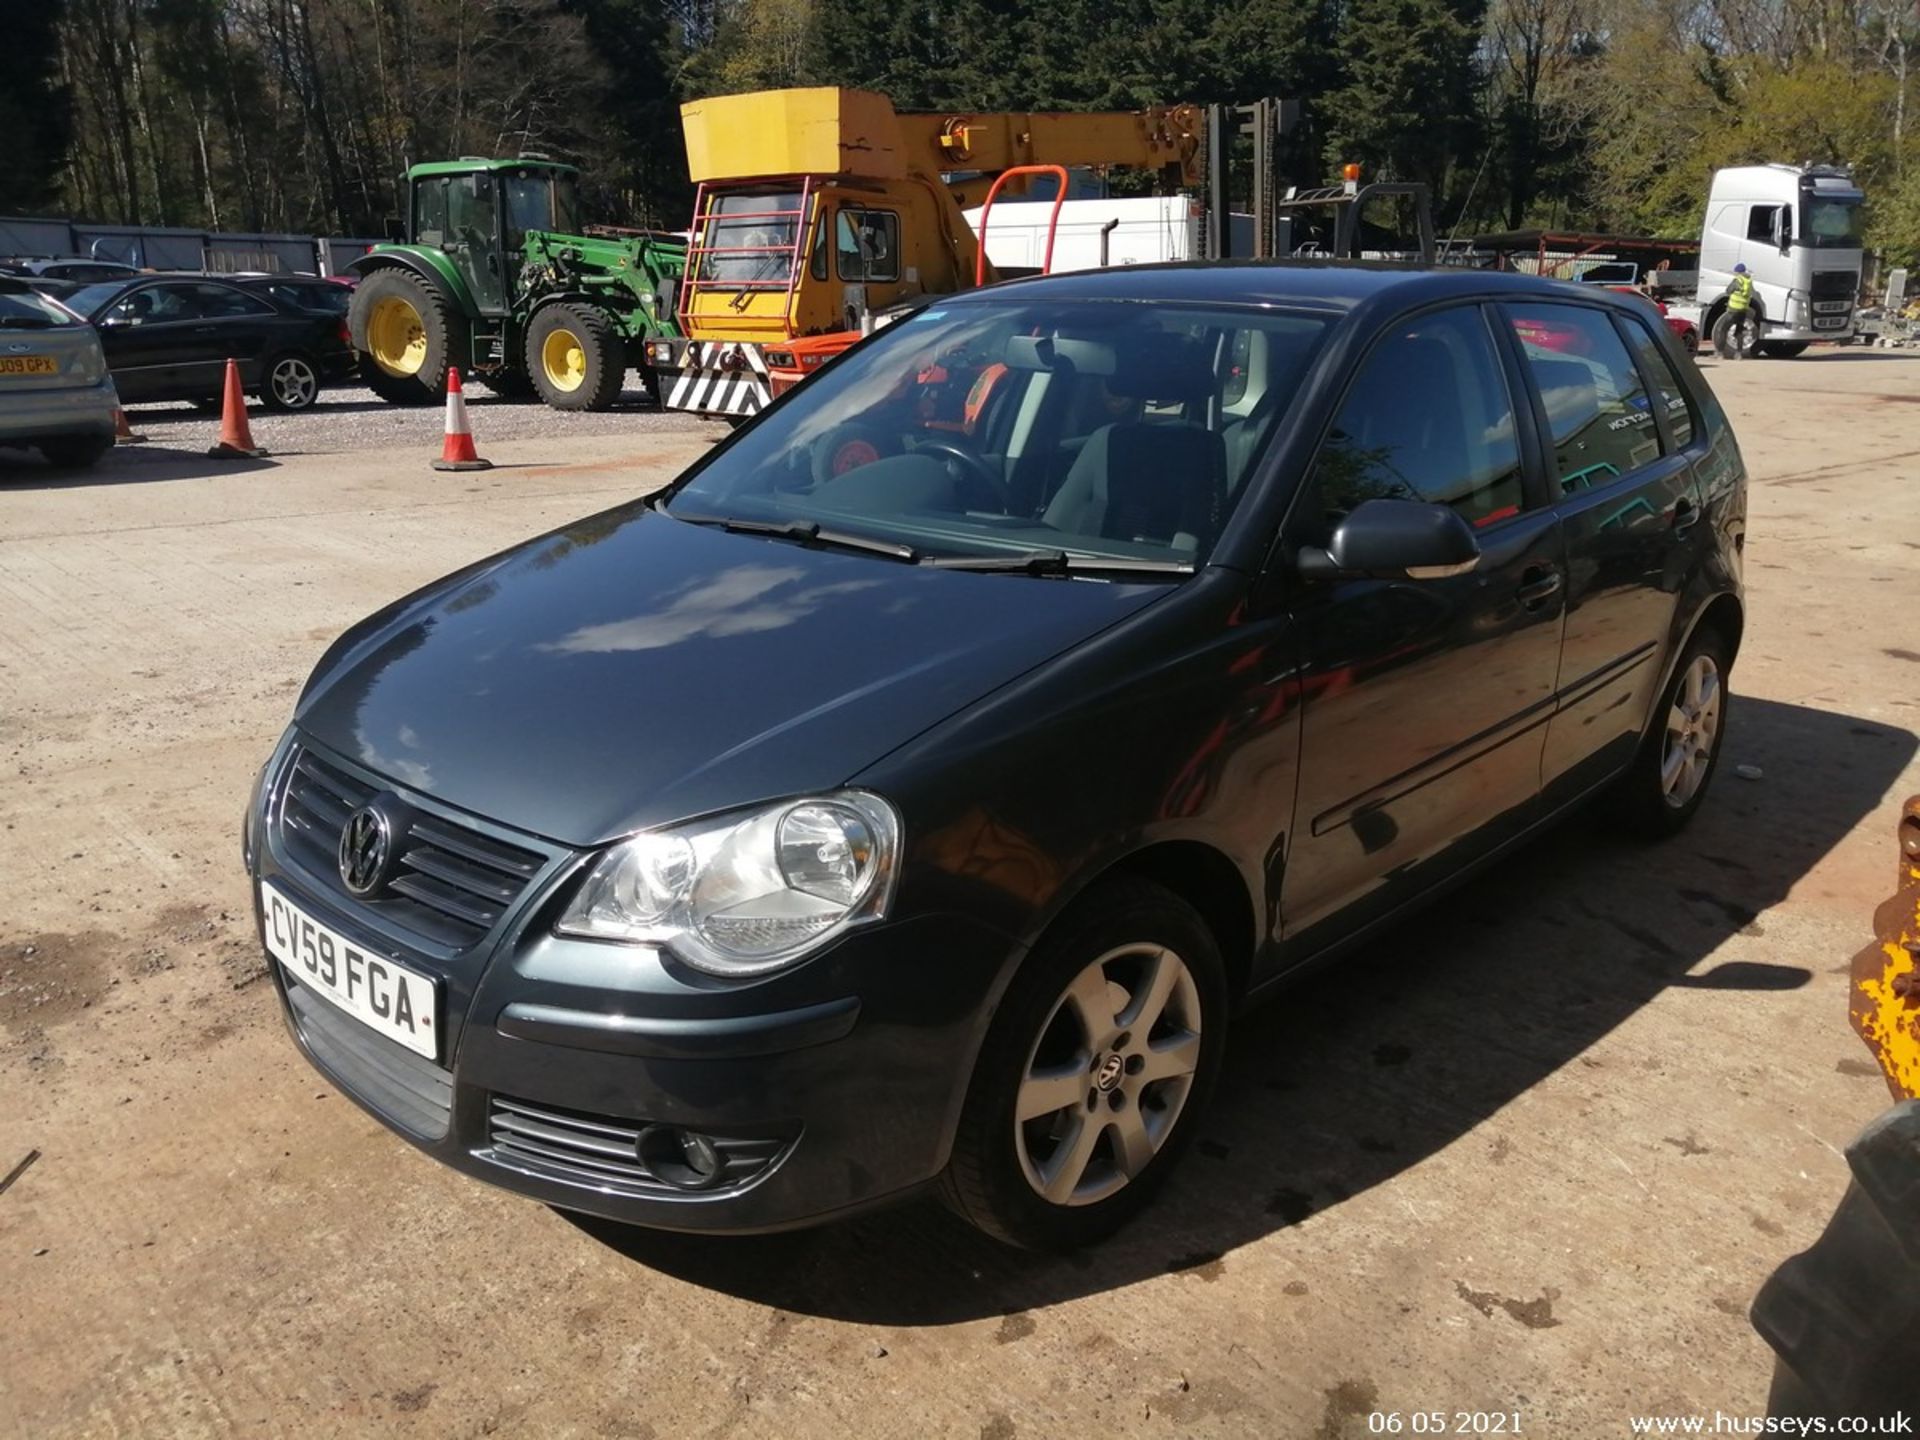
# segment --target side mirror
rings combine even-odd
[[[384,232],[387,242],[395,244],[404,244],[407,240],[405,226],[397,216],[387,216],[384,222]]]
[[[1478,564],[1480,552],[1476,536],[1467,522],[1448,506],[1406,500],[1374,499],[1361,503],[1337,525],[1326,549],[1304,548],[1295,559],[1298,572],[1305,579],[1332,579],[1361,577],[1424,580],[1467,574]]]
[[[1784,255],[1790,253],[1792,240],[1791,207],[1783,205],[1776,208],[1772,225],[1772,237],[1779,252]]]

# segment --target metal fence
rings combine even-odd
[[[54,219],[0,217],[0,257],[77,257],[116,261],[143,269],[336,274],[378,242],[372,239],[264,233],[219,232],[179,228],[98,224]]]

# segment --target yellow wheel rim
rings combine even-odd
[[[569,392],[579,389],[586,381],[587,359],[582,341],[565,327],[555,329],[544,340],[541,350],[541,360],[546,379],[556,389]]]
[[[403,297],[389,296],[376,302],[367,322],[367,342],[374,361],[382,370],[397,377],[417,376],[426,363],[427,341],[421,316],[416,307]]]

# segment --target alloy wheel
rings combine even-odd
[[[290,410],[303,409],[312,404],[318,394],[319,384],[317,375],[310,364],[300,357],[289,356],[281,359],[273,366],[269,380],[274,396],[283,408]]]
[[[1676,691],[1667,721],[1660,773],[1661,791],[1667,804],[1677,809],[1687,806],[1704,783],[1719,738],[1723,693],[1719,668],[1711,654],[1697,654],[1687,668]]]
[[[1111,949],[1085,967],[1058,998],[1030,1053],[1015,1099],[1015,1143],[1021,1169],[1033,1190],[1049,1203],[1079,1207],[1108,1198],[1140,1175],[1170,1137],[1193,1087],[1201,1049],[1201,1003],[1195,978],[1179,954],[1159,944],[1135,944]]]

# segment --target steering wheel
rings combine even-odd
[[[974,499],[984,494],[987,503],[983,506],[968,504],[966,508],[987,508],[1006,513],[1008,496],[1005,479],[973,450],[951,439],[935,437],[921,440],[914,447],[913,454],[936,455],[946,460],[962,492],[971,491]]]

